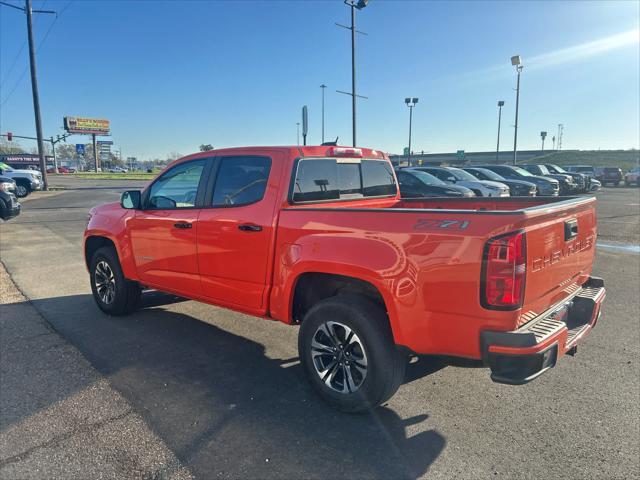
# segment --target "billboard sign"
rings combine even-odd
[[[64,128],[68,133],[77,134],[109,135],[110,131],[110,124],[109,120],[66,116],[68,117],[64,117]]]
[[[0,162],[5,163],[15,168],[22,168],[25,166],[39,166],[39,156],[36,154],[30,154],[22,153],[20,154],[0,154]],[[45,156],[46,163],[53,163],[53,156]]]

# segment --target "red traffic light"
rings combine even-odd
[[[13,136],[12,132],[8,132],[7,135],[7,139],[8,141],[12,141]]]

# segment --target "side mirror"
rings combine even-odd
[[[456,177],[450,176],[452,177],[448,177],[447,180],[453,183],[456,183],[457,180]]]
[[[123,209],[141,209],[141,192],[138,190],[129,190],[131,191],[126,191],[122,194],[120,203]]]

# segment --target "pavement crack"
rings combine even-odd
[[[4,468],[4,467],[24,460],[39,450],[55,447],[59,444],[75,436],[97,430],[111,423],[121,420],[134,413],[132,409],[128,409],[120,414],[103,420],[98,422],[87,424],[82,424],[63,434],[56,436],[45,442],[32,447],[19,454],[10,457],[0,461],[0,469]]]

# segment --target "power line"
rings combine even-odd
[[[57,21],[74,0],[70,0],[61,11],[56,16],[53,21],[49,26],[43,37],[39,43],[36,50],[38,53],[45,42],[54,26]],[[8,102],[11,97],[24,78],[29,68],[29,65],[26,65],[23,70],[17,81],[7,96],[4,100],[0,105],[0,108],[4,107]],[[3,2],[4,6],[9,4],[6,4]]]
[[[15,67],[20,56],[24,50],[28,40],[25,39],[22,44],[5,75],[4,79],[0,85],[0,92],[4,86],[5,86],[9,79],[10,75]],[[48,0],[44,0],[44,1],[40,8],[44,8]],[[4,2],[0,2],[4,5],[13,7],[13,5]],[[33,26],[36,26],[38,22],[39,18],[37,16]]]

